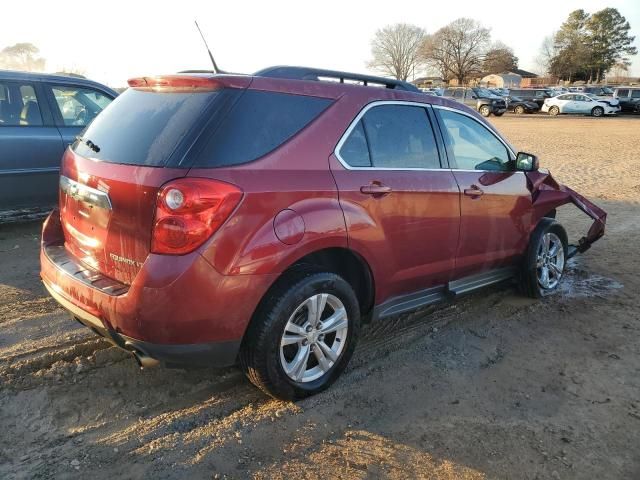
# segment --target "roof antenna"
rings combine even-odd
[[[226,73],[224,72],[223,72],[218,68],[210,49],[209,48],[205,38],[197,22],[197,20],[194,20],[195,25],[198,30],[207,50],[212,63],[213,69],[213,73],[215,74],[222,73]]]

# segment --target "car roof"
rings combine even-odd
[[[30,72],[7,70],[0,70],[0,80],[5,80],[39,82],[53,82],[61,84],[68,84],[81,86],[94,87],[107,91],[117,97],[117,92],[109,87],[100,83],[84,78],[80,78],[75,76],[59,74],[50,74],[38,72]]]

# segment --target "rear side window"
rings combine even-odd
[[[325,109],[329,106],[332,100],[323,98],[291,94],[246,90],[226,117],[212,134],[208,136],[194,167],[216,167],[236,165],[249,162],[259,158],[279,147],[309,124]]]
[[[206,109],[221,92],[159,92],[130,88],[115,99],[86,129],[79,140],[74,145],[74,151],[82,156],[106,162],[146,166],[164,166],[185,139],[194,132],[195,128]]]
[[[631,93],[631,98],[640,98],[640,90],[632,90]]]
[[[7,83],[0,83],[0,126],[42,126],[43,122],[36,93],[32,85],[9,82]]]
[[[426,111],[423,107],[403,105],[379,105],[368,110],[340,148],[339,154],[344,161],[353,167],[370,166],[377,168],[403,169],[410,168],[421,168],[436,169],[440,168],[438,152],[433,131]]]
[[[625,89],[623,89],[617,91],[616,96],[621,97],[628,97],[629,95],[629,90]]]

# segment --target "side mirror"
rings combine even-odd
[[[536,155],[524,152],[518,152],[516,159],[516,170],[523,171],[537,171],[539,168],[539,161]]]

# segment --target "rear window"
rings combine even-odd
[[[174,153],[194,135],[194,125],[221,92],[158,92],[134,89],[130,88],[115,99],[86,129],[73,147],[74,151],[82,156],[106,162],[146,166],[164,166]]]
[[[253,90],[246,90],[229,113],[213,132],[206,136],[204,143],[194,164],[195,167],[216,167],[237,165],[255,160],[276,149],[304,128],[329,106],[332,100],[324,98]]]

